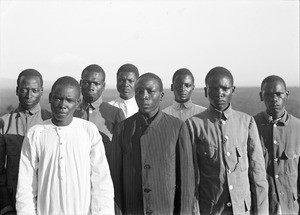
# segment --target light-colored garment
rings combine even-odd
[[[182,120],[183,121],[184,121],[194,115],[200,113],[205,110],[206,110],[206,108],[195,104],[190,100],[184,103],[179,103],[174,100],[172,105],[162,110],[162,111],[166,113]]]
[[[127,100],[125,100],[119,97],[119,98],[116,99],[109,102],[109,104],[110,104],[121,109],[122,109],[123,112],[125,116],[125,118],[127,118],[138,112],[139,109],[136,102],[135,97],[133,97]]]
[[[18,185],[16,199],[16,208],[18,214],[58,215],[64,214],[69,215],[110,214],[114,214],[114,191],[109,169],[101,137],[96,126],[92,123],[85,120],[74,117],[72,122],[67,126],[60,127],[56,126],[49,120],[45,121],[43,125],[36,125],[29,130],[24,140],[21,153]]]

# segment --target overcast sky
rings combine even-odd
[[[64,75],[70,75],[79,80],[82,70],[88,65],[94,63],[99,64],[105,71],[107,75],[107,86],[115,86],[117,69],[124,63],[134,63],[139,69],[141,74],[147,72],[153,72],[161,77],[166,88],[170,86],[173,73],[180,68],[189,68],[194,75],[196,87],[203,87],[206,73],[215,66],[223,66],[229,69],[233,74],[236,86],[259,86],[263,78],[274,73],[284,78],[289,86],[299,86],[299,0],[241,0],[229,1],[225,0],[193,1],[184,0],[178,1],[167,0],[139,1],[64,0],[58,1],[0,0],[0,78],[8,78],[15,79],[22,70],[29,68],[34,68],[41,72],[45,80],[53,81]]]

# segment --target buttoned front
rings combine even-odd
[[[114,210],[113,195],[113,186],[107,161],[101,137],[95,125],[82,119],[74,118],[69,126],[59,127],[52,124],[51,120],[46,121],[43,125],[38,125],[31,129],[25,139],[23,144],[20,162],[18,188],[16,196],[17,201],[16,206],[18,214],[35,214],[39,215],[76,214],[80,215],[101,214],[113,214]]]
[[[221,214],[229,211],[226,204],[230,202],[231,209],[233,214],[245,214],[249,213],[251,206],[251,195],[253,196],[252,203],[254,206],[254,213],[262,214],[267,213],[268,208],[267,189],[267,184],[262,150],[260,143],[258,134],[254,119],[246,114],[232,110],[230,106],[224,113],[219,112],[210,106],[207,110],[190,118],[186,121],[196,153],[197,167],[199,171],[198,180],[200,213],[209,214]]]
[[[148,125],[141,113],[137,113],[119,124],[113,135],[113,147],[110,165],[115,188],[115,201],[124,214],[173,214],[174,210],[183,214],[190,214],[192,209],[194,190],[194,177],[191,144],[188,138],[188,132],[185,124],[180,120],[159,111],[152,122]]]
[[[264,153],[265,162],[268,182],[269,182],[269,209],[271,214],[276,214],[280,208],[283,214],[298,214],[299,208],[298,197],[300,193],[299,178],[299,172],[300,166],[299,162],[300,150],[300,120],[294,117],[285,111],[283,116],[280,120],[276,120],[276,123],[272,123],[269,115],[265,112],[261,112],[254,117],[257,124]]]

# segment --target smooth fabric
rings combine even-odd
[[[184,103],[179,103],[174,100],[172,105],[167,107],[161,111],[178,118],[182,120],[183,121],[187,120],[187,119],[196,114],[203,112],[206,108],[195,104],[190,100]]]
[[[265,112],[258,113],[254,118],[257,124],[261,142],[263,149],[268,180],[269,184],[269,210],[270,214],[299,214],[299,206],[300,184],[299,172],[300,168],[299,158],[300,154],[300,120],[292,116],[286,111],[284,111],[284,115],[280,120],[272,121],[272,117]]]
[[[30,127],[31,128],[34,125],[42,123],[44,119],[45,120],[51,118],[51,113],[46,110],[42,110],[40,104],[38,104],[30,110],[24,110],[21,105],[16,109],[10,113],[2,116],[1,118],[3,121],[2,125],[0,129],[0,211],[3,212],[8,209],[9,206],[10,210],[15,210],[15,197],[17,185],[18,174],[20,154],[23,140],[25,135]]]
[[[110,165],[115,191],[115,202],[121,210],[123,214],[171,214],[175,213],[187,214],[191,214],[193,202],[194,190],[194,175],[193,168],[191,144],[188,137],[188,133],[186,125],[178,119],[169,115],[159,111],[151,123],[148,123],[140,112],[121,122],[116,129],[113,138],[113,147]]]
[[[101,137],[96,126],[92,123],[78,118],[73,118],[73,121],[67,126],[59,127],[52,124],[51,120],[45,121],[45,125],[38,125],[29,130],[22,147],[20,162],[18,186],[16,198],[16,205],[17,213],[21,215],[26,214],[31,215],[35,214],[42,215],[54,215],[63,214],[67,215],[110,214],[114,214],[113,190],[113,186],[107,161]]]
[[[200,214],[239,214],[249,214],[251,209],[254,214],[268,214],[268,184],[266,178],[265,168],[262,150],[256,125],[253,118],[244,113],[232,110],[230,105],[224,112],[220,112],[210,106],[207,110],[190,118],[185,122],[187,123],[194,148],[197,170],[196,174],[198,183]]]
[[[109,104],[110,104],[121,109],[122,109],[123,112],[125,116],[125,118],[127,118],[138,112],[139,109],[136,102],[135,97],[133,97],[127,100],[125,100],[119,97],[119,98],[116,99],[109,102]]]

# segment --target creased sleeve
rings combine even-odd
[[[37,200],[37,190],[38,186],[37,182],[38,168],[38,157],[36,147],[36,141],[33,134],[33,128],[28,133],[23,142],[20,159],[19,168],[18,184],[17,188],[16,199],[16,206],[17,214],[22,215],[32,215],[36,214]]]
[[[193,161],[192,145],[190,140],[188,131],[187,127],[185,123],[183,123],[181,127],[180,132],[178,143],[179,154],[180,160],[180,186],[180,214],[191,214],[192,212],[193,205],[194,199],[195,183],[195,179]]]
[[[91,170],[91,215],[105,214],[104,215],[110,214],[114,214],[114,200],[113,202],[114,194],[113,185],[108,164],[107,159],[105,154],[104,145],[101,137],[96,127],[94,127],[93,131],[91,148],[90,152]]]
[[[120,211],[118,210],[124,211],[123,204],[123,173],[122,162],[123,158],[122,155],[121,142],[120,142],[122,138],[121,136],[121,132],[124,122],[121,122],[116,128],[113,135],[112,144],[112,154],[111,158],[109,162],[114,186],[115,195],[116,213],[120,213]]]
[[[261,214],[263,215],[268,214],[269,209],[268,204],[268,183],[266,179],[266,175],[265,164],[261,145],[257,128],[256,124],[252,116],[249,125],[248,147],[249,167],[249,178],[251,186],[251,191],[253,200],[252,200],[254,208],[254,214]]]

